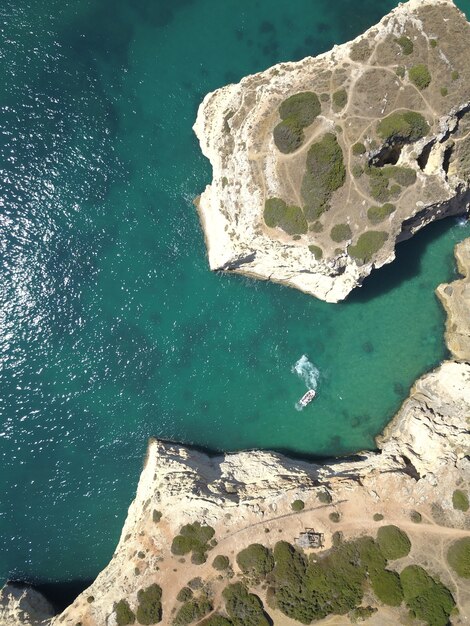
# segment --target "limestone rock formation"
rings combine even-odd
[[[446,311],[447,317],[445,339],[448,348],[455,360],[470,361],[470,319],[468,303],[470,299],[470,240],[468,239],[456,245],[455,254],[458,269],[463,278],[455,281],[450,284],[443,284],[439,286],[436,292]]]
[[[286,284],[330,302],[340,301],[374,269],[394,260],[396,243],[409,237],[429,222],[468,211],[470,200],[470,67],[466,59],[470,41],[470,25],[451,0],[411,0],[399,6],[355,41],[334,47],[330,52],[294,63],[282,63],[207,95],[200,107],[194,129],[213,168],[213,180],[196,202],[205,234],[210,267]]]
[[[54,616],[55,611],[52,605],[46,600],[42,594],[26,585],[15,583],[9,583],[3,587],[0,592],[0,622],[1,626],[17,626],[21,625],[30,626],[38,626],[47,622]]]

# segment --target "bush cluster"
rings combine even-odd
[[[310,222],[319,218],[322,213],[328,209],[332,194],[344,184],[346,174],[342,150],[333,133],[326,133],[321,140],[312,144],[307,153],[306,167],[301,186],[301,193],[305,205],[304,209],[306,217]]]
[[[230,623],[234,626],[270,626],[271,622],[268,618],[263,609],[263,604],[258,596],[249,592],[243,584],[238,582],[227,586],[222,593],[225,603],[225,607],[229,617]]]
[[[183,603],[188,601],[194,596],[193,592],[189,587],[185,586],[178,593],[176,597],[178,601]]]
[[[385,141],[400,141],[413,142],[418,140],[427,135],[430,129],[428,124],[423,116],[417,112],[407,110],[392,113],[383,119],[378,123],[377,130],[378,135]]]
[[[329,504],[332,502],[332,498],[331,494],[327,491],[320,491],[317,495],[318,500],[322,503],[325,504]]]
[[[282,153],[290,153],[296,150],[302,145],[304,138],[303,128],[311,124],[321,111],[321,105],[318,96],[313,92],[303,92],[294,95],[286,99],[279,107],[279,113],[282,121],[273,129],[273,138],[276,146]]]
[[[237,554],[236,559],[238,565],[244,574],[252,576],[256,578],[262,577],[269,573],[274,568],[274,561],[272,551],[261,544],[255,543],[242,550]]]
[[[447,554],[447,559],[450,565],[459,576],[463,578],[470,578],[470,537],[465,537],[452,543]]]
[[[313,254],[316,260],[322,259],[323,255],[323,251],[321,247],[314,245],[309,245],[308,247],[309,251]]]
[[[192,524],[188,524],[182,527],[179,534],[173,540],[171,548],[171,552],[175,555],[182,556],[192,552],[192,563],[199,564],[205,562],[206,558],[206,554],[211,548],[210,541],[213,537],[215,533],[213,528],[206,525],[201,525],[198,521]]]
[[[117,626],[126,626],[131,625],[135,623],[135,614],[131,609],[128,603],[124,598],[115,604],[114,609],[116,616],[116,620]]]
[[[369,221],[374,225],[379,223],[383,221],[393,213],[396,209],[395,204],[387,203],[381,206],[373,206],[368,209],[367,214]]]
[[[389,560],[394,560],[408,555],[411,547],[411,543],[406,533],[396,526],[392,525],[379,527],[377,534],[377,542],[384,557]]]
[[[346,91],[344,88],[336,91],[332,94],[333,105],[335,109],[339,110],[343,109],[346,105],[348,100],[348,96]]]
[[[421,523],[422,519],[422,515],[417,511],[414,510],[410,512],[410,518],[412,522],[417,523]]]
[[[177,612],[173,620],[173,626],[187,626],[187,625],[200,620],[206,615],[213,610],[213,606],[210,600],[205,596],[203,595],[198,598],[194,598],[183,604]]]
[[[402,586],[406,605],[410,610],[411,615],[416,618],[422,620],[430,626],[447,626],[450,615],[455,606],[455,602],[449,590],[441,583],[433,579],[422,567],[415,565],[411,565],[404,568],[400,575],[400,579]]]
[[[264,220],[267,226],[271,228],[279,227],[288,234],[293,235],[306,233],[308,229],[308,225],[303,212],[300,207],[292,205],[287,205],[281,198],[270,198],[265,201],[264,216]]]
[[[401,48],[403,54],[406,55],[410,55],[413,51],[414,47],[413,43],[411,39],[405,36],[401,36],[395,40],[399,45]]]
[[[363,62],[367,60],[371,56],[372,50],[365,38],[361,42],[355,43],[351,46],[350,52],[350,56],[351,60],[359,62]]]
[[[212,566],[218,571],[222,571],[226,570],[229,566],[230,562],[228,557],[224,555],[217,555],[214,559],[212,563]]]
[[[291,503],[291,507],[293,511],[298,512],[302,511],[305,507],[305,504],[303,500],[299,499],[297,499]]]
[[[353,155],[358,156],[362,155],[366,152],[366,148],[364,144],[359,142],[356,142],[352,147],[352,151]]]
[[[162,618],[162,605],[161,601],[162,595],[162,589],[155,583],[144,589],[139,590],[137,595],[138,605],[136,615],[138,623],[146,626],[159,623]]]
[[[339,243],[350,239],[352,235],[351,229],[349,225],[345,223],[341,223],[333,226],[330,232],[330,236],[333,241]]]
[[[469,508],[469,500],[467,494],[461,490],[457,489],[453,493],[452,498],[453,508],[461,511],[466,512]]]
[[[348,252],[351,257],[361,264],[369,263],[373,257],[380,249],[388,238],[388,233],[381,231],[367,231],[361,234],[356,244],[348,246]]]
[[[370,193],[372,197],[381,202],[385,202],[392,197],[399,195],[401,190],[401,186],[406,187],[416,183],[416,171],[410,168],[392,165],[381,167],[367,166],[366,171],[369,178]]]
[[[232,626],[232,622],[226,618],[218,614],[214,614],[205,619],[199,623],[199,626]]]
[[[423,90],[428,87],[431,81],[431,75],[426,65],[424,64],[418,64],[408,69],[408,76],[411,81],[418,89]]]

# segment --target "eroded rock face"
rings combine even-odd
[[[47,622],[54,616],[55,611],[52,605],[46,600],[42,594],[28,586],[16,583],[9,583],[0,590],[0,622],[1,626],[38,626]]]
[[[394,260],[396,242],[408,238],[430,221],[467,212],[470,200],[470,67],[466,60],[470,41],[470,24],[450,0],[411,0],[392,11],[382,21],[353,42],[334,47],[330,52],[294,63],[283,63],[207,95],[200,107],[194,129],[213,168],[213,181],[197,201],[207,245],[210,268],[281,282],[331,302],[340,301],[374,269]]]
[[[448,284],[443,284],[438,287],[436,292],[446,311],[447,317],[445,338],[447,346],[454,359],[464,361],[470,361],[470,316],[468,304],[470,300],[470,239],[466,240],[456,245],[455,254],[458,269],[463,278]]]

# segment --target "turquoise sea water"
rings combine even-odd
[[[470,234],[470,228],[451,220],[430,227],[411,242],[399,246],[397,263],[379,271],[345,303],[331,306],[284,287],[208,272],[201,230],[191,201],[210,180],[210,167],[200,153],[191,129],[199,102],[208,91],[282,60],[294,60],[325,50],[360,33],[394,6],[394,1],[260,0],[246,3],[209,0],[27,0],[20,2],[3,0],[0,9],[2,27],[0,105],[0,247],[3,270],[0,277],[0,539],[0,579],[67,580],[94,577],[111,556],[140,473],[147,437],[154,435],[217,449],[268,448],[315,456],[346,454],[374,446],[374,437],[394,414],[415,378],[446,356],[442,337],[444,316],[433,292],[438,283],[454,277],[453,245]],[[294,405],[307,386],[291,369],[304,354],[318,370],[318,399],[307,409],[298,413]],[[458,3],[469,14],[469,0]]]

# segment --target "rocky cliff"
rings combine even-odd
[[[200,107],[194,128],[202,149],[213,167],[213,180],[196,202],[205,234],[210,268],[284,283],[332,303],[342,299],[374,269],[394,260],[396,243],[407,238],[433,220],[467,212],[470,200],[470,68],[465,58],[470,44],[470,24],[450,0],[412,0],[397,7],[363,35],[316,58],[308,57],[299,62],[279,64],[207,95]]]
[[[377,453],[365,452],[352,459],[342,459],[323,465],[293,460],[272,452],[251,451],[212,457],[181,445],[151,439],[135,499],[131,505],[118,545],[110,563],[91,586],[62,614],[51,621],[51,625],[116,626],[115,605],[124,598],[135,611],[140,590],[156,582],[163,590],[163,623],[171,624],[173,611],[178,605],[175,594],[188,581],[199,576],[209,581],[217,591],[218,580],[210,564],[193,564],[172,554],[169,548],[172,540],[184,524],[198,521],[214,527],[218,544],[214,549],[226,554],[254,541],[276,541],[279,533],[290,540],[309,525],[325,534],[326,547],[331,544],[332,532],[339,528],[351,536],[369,530],[372,513],[380,510],[389,520],[413,532],[408,513],[417,508],[438,523],[417,525],[413,540],[429,563],[434,558],[427,542],[432,541],[442,550],[442,541],[469,534],[469,516],[452,508],[451,495],[456,486],[470,487],[470,436],[468,426],[470,411],[470,350],[460,344],[455,354],[450,340],[449,347],[453,358],[417,381],[400,410],[379,440]],[[3,592],[0,608],[0,623],[10,626],[38,623],[38,605],[32,611],[33,602],[22,604],[8,586]],[[457,334],[468,324],[470,301],[468,290],[462,290],[457,312],[453,310],[453,298],[448,303]],[[457,247],[461,273],[468,275],[470,255],[470,238]],[[398,617],[379,611],[370,624],[395,624]],[[464,589],[458,592],[464,616],[470,610],[470,598]],[[350,521],[342,525],[332,525],[329,515],[333,509]],[[290,503],[299,497],[305,502],[305,511],[293,513]],[[436,565],[437,572],[455,588],[458,583]],[[327,491],[331,504],[319,505],[318,495]],[[45,606],[44,619],[50,616],[50,607]],[[460,281],[448,285],[455,291]]]

